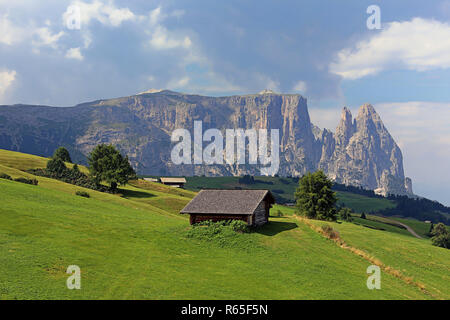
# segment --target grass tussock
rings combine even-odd
[[[13,180],[12,177],[7,174],[3,173],[0,173],[0,178],[3,179],[9,180]]]
[[[321,228],[321,233],[331,240],[340,241],[340,236],[339,232],[335,230],[329,225],[322,225]]]
[[[19,177],[19,178],[14,179],[14,181],[27,184],[33,185],[37,186],[38,184],[38,180],[33,178],[34,179],[28,179],[23,177]]]
[[[76,193],[74,193],[78,196],[84,197],[86,198],[90,198],[90,194],[88,192],[82,191],[76,191]]]
[[[15,179],[14,179],[9,175],[4,173],[0,173],[0,179],[2,179],[14,181],[27,184],[34,185],[38,185],[38,180],[33,178],[34,179],[28,179],[24,177],[19,177]]]

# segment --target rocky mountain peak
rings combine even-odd
[[[352,117],[352,113],[351,112],[347,107],[343,107],[343,109],[341,115],[341,120],[347,121],[349,118],[351,122]]]
[[[135,169],[141,174],[187,176],[204,174],[209,176],[228,175],[259,174],[257,167],[246,165],[233,166],[215,165],[174,165],[170,159],[172,145],[170,135],[176,128],[184,128],[192,132],[194,120],[203,120],[203,129],[216,128],[222,131],[233,128],[279,129],[280,147],[280,176],[301,176],[307,172],[321,169],[336,182],[364,187],[373,190],[377,189],[383,194],[412,194],[412,182],[404,178],[402,153],[371,104],[362,105],[355,120],[348,108],[344,108],[335,133],[315,126],[310,121],[306,98],[296,94],[280,94],[267,89],[258,94],[212,97],[151,89],[139,95],[84,103],[71,108],[62,108],[27,106],[1,106],[0,115],[0,148],[48,156],[60,145],[66,145],[81,161],[98,143],[112,143],[128,156]]]
[[[360,122],[362,127],[367,127],[368,123],[382,123],[381,119],[375,109],[371,104],[364,104],[359,108],[357,117],[355,119],[357,126]]]
[[[410,194],[410,181],[405,181],[404,175],[402,154],[397,144],[389,133],[375,109],[371,104],[364,104],[359,109],[356,119],[352,123],[352,114],[348,108],[343,108],[341,119],[334,137],[334,150],[329,138],[328,145],[322,148],[323,152],[319,166],[331,177],[341,184],[358,185],[370,189],[375,190],[384,195],[391,193],[400,194]],[[333,148],[332,156],[322,156],[325,149],[328,155]]]
[[[336,129],[336,144],[339,145],[346,146],[354,133],[355,129],[352,120],[352,115],[350,110],[346,107],[344,107],[342,111],[340,123]]]
[[[367,103],[362,105],[361,105],[359,109],[359,113],[362,114],[368,114],[366,115],[376,114],[376,110],[375,109],[371,104]]]
[[[381,120],[379,116],[374,107],[370,104],[365,104],[361,106],[360,106],[357,117],[355,118],[356,122],[364,122],[371,121],[380,122]]]

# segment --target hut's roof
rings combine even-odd
[[[186,179],[184,177],[180,178],[172,177],[161,177],[160,180],[163,183],[173,183],[184,184],[186,183]]]
[[[194,199],[193,199],[182,209],[180,213],[212,214],[252,214],[261,202],[268,196],[270,203],[275,203],[274,197],[272,195],[269,190],[201,190]]]

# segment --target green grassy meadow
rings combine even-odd
[[[379,259],[384,263],[408,276],[424,285],[427,291],[442,299],[450,299],[450,291],[447,284],[450,283],[450,264],[448,250],[430,245],[430,241],[418,239],[407,235],[399,235],[395,233],[373,230],[362,227],[356,228],[352,223],[342,223],[340,224],[333,224],[333,228],[338,230],[347,243],[369,253]],[[359,232],[364,228],[365,232]]]
[[[421,282],[426,290],[421,290],[410,283],[389,273],[382,273],[382,290],[368,290],[366,269],[371,263],[362,257],[340,247],[294,216],[295,209],[277,205],[271,210],[271,216],[282,211],[283,217],[271,217],[268,224],[250,233],[228,235],[229,241],[209,241],[186,237],[189,227],[188,217],[177,213],[196,194],[192,191],[175,189],[163,185],[139,180],[121,188],[118,196],[86,189],[43,177],[36,177],[39,181],[38,187],[0,178],[0,299],[450,299],[450,254],[448,250],[431,246],[430,241],[417,239],[405,234],[371,229],[351,223],[331,223],[346,242],[367,252],[413,279]],[[45,166],[47,159],[0,150],[0,171],[15,177],[35,177],[20,170]],[[69,290],[66,286],[66,267],[77,264],[81,269],[81,290]],[[77,190],[87,191],[91,197],[85,198],[74,195]]]
[[[362,195],[352,193],[344,191],[338,191],[337,194],[338,200],[338,204],[348,207],[352,209],[356,212],[368,212],[377,211],[389,208],[394,208],[396,205],[394,201],[383,198],[373,198]]]

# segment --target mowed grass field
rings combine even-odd
[[[431,246],[428,240],[421,240],[405,235],[370,229],[348,223],[332,224],[346,241],[368,252],[409,277],[422,281],[425,291],[393,274],[382,272],[382,290],[368,290],[366,269],[371,263],[364,258],[340,247],[295,217],[293,208],[274,206],[271,215],[282,210],[284,217],[271,217],[269,224],[250,233],[234,235],[228,243],[189,238],[185,235],[190,228],[187,217],[178,214],[178,210],[194,196],[193,192],[174,189],[157,184],[136,181],[122,188],[119,195],[106,194],[37,176],[38,187],[0,178],[0,299],[446,299],[450,298],[449,274],[450,256],[447,250]],[[22,160],[10,161],[4,152],[0,150],[0,171],[15,177],[32,175],[19,170],[27,169],[26,160],[35,167],[35,160],[22,156]],[[69,290],[66,286],[66,270],[69,265],[78,265],[81,269],[81,290]],[[85,198],[74,195],[77,190],[87,191],[92,198]]]

